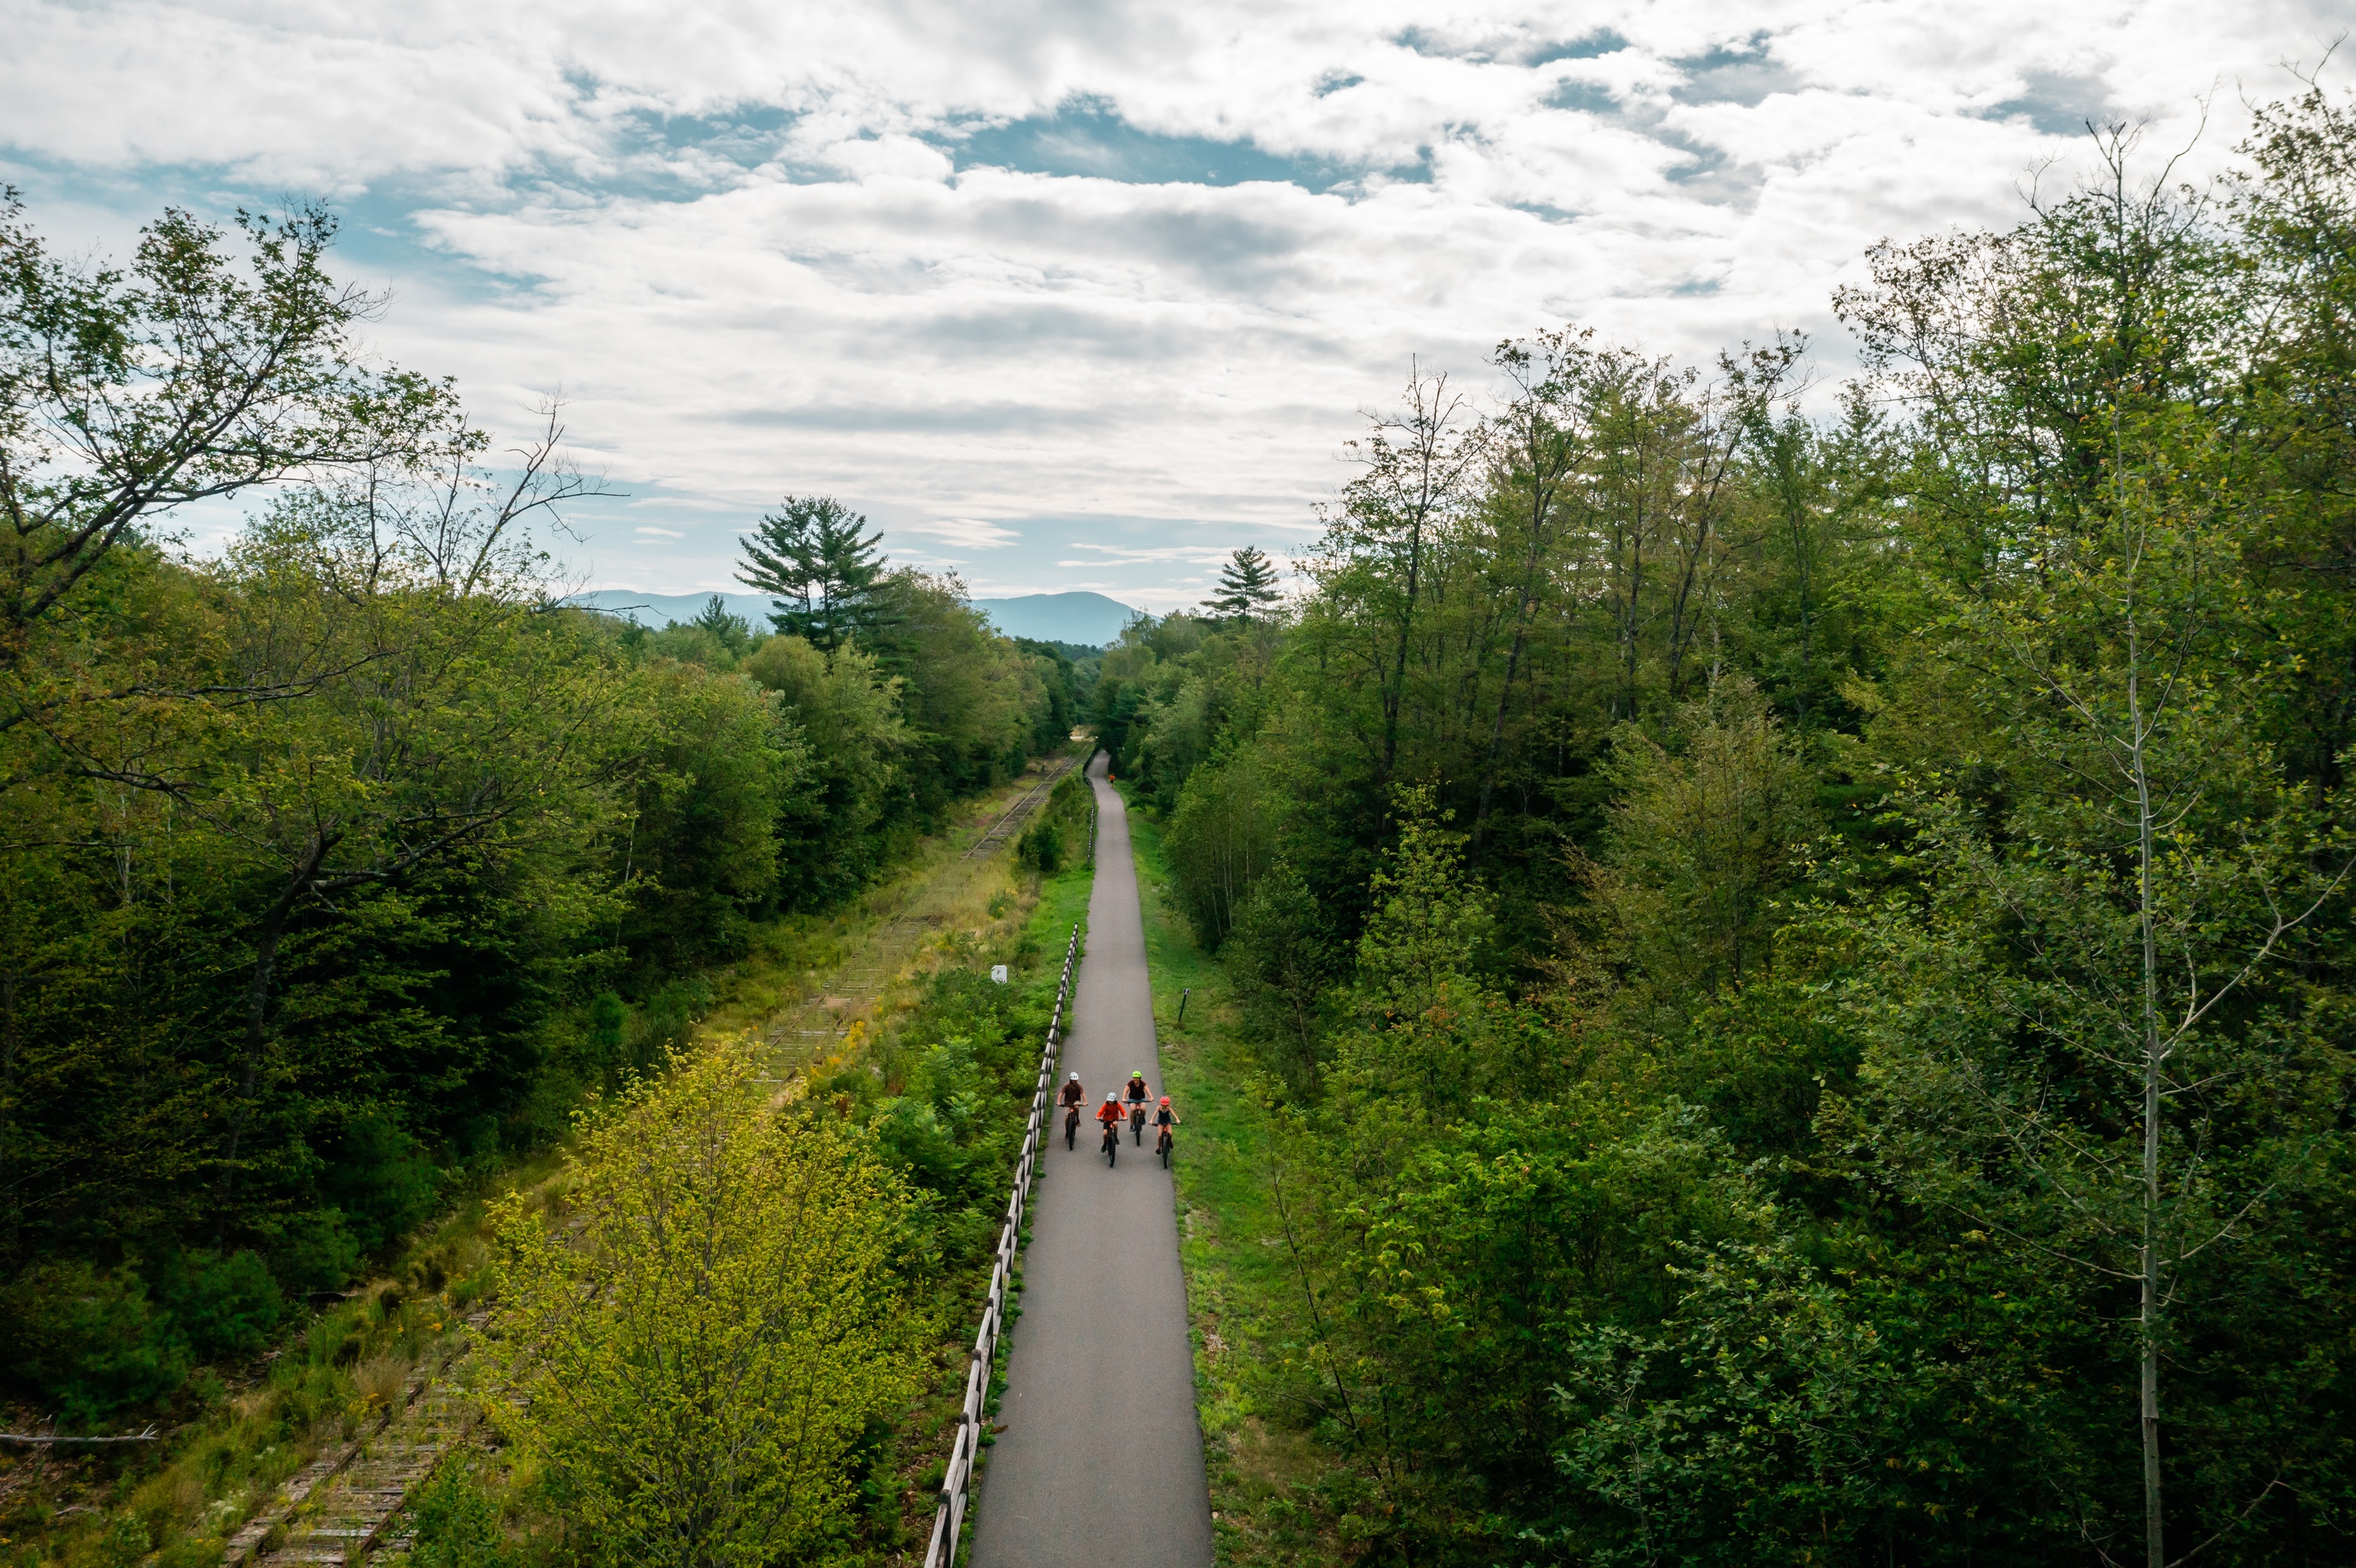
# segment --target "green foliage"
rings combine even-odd
[[[185,1338],[194,1357],[200,1361],[250,1356],[262,1348],[287,1314],[287,1303],[262,1257],[250,1250],[220,1256],[206,1253],[185,1253],[162,1273],[159,1294],[176,1331]]]
[[[1017,863],[1049,876],[1058,871],[1076,854],[1086,856],[1085,837],[1092,816],[1090,790],[1081,772],[1076,768],[1058,782],[1017,843]]]
[[[662,728],[649,738],[626,852],[630,875],[642,880],[623,929],[635,952],[659,969],[673,969],[688,959],[740,956],[745,941],[747,918],[773,900],[780,868],[775,847],[787,803],[805,791],[809,751],[787,705],[749,679],[710,677],[687,666],[659,663],[645,673]]]
[[[493,1403],[491,1413],[520,1453],[546,1469],[601,1562],[760,1564],[822,1541],[850,1502],[844,1461],[872,1416],[901,1406],[916,1370],[915,1324],[902,1310],[894,1256],[906,1197],[869,1150],[831,1117],[782,1117],[752,1091],[749,1052],[714,1048],[584,1115],[572,1168],[579,1238],[552,1232],[534,1205],[510,1199],[500,1221],[506,1331],[497,1354],[505,1379],[529,1403]]]
[[[333,1157],[320,1188],[361,1255],[375,1253],[429,1217],[441,1194],[442,1174],[416,1138],[382,1112],[366,1111],[345,1119],[335,1142]]]
[[[1288,861],[1280,860],[1255,882],[1238,912],[1221,955],[1246,1008],[1254,1033],[1269,1045],[1269,1055],[1283,1077],[1296,1088],[1307,1086],[1317,1068],[1324,993],[1341,977],[1342,966],[1326,918],[1306,881]]]
[[[1489,898],[1464,876],[1460,838],[1437,819],[1431,792],[1418,788],[1400,791],[1398,805],[1403,822],[1397,846],[1369,882],[1370,913],[1358,944],[1358,972],[1374,1005],[1389,1016],[1418,1015],[1472,974],[1494,926]]]
[[[753,630],[748,623],[727,610],[723,597],[714,593],[708,600],[703,609],[690,624],[710,636],[729,657],[741,657],[750,647]]]
[[[1229,560],[1222,566],[1218,583],[1219,592],[1206,603],[1206,607],[1222,616],[1243,621],[1265,617],[1279,598],[1274,568],[1264,551],[1249,546],[1232,550]]]
[[[511,1558],[501,1525],[498,1505],[484,1485],[477,1455],[463,1449],[447,1456],[413,1494],[408,1509],[413,1533],[407,1555],[407,1568],[502,1568]]]
[[[1557,1394],[1569,1432],[1560,1445],[1563,1472],[1611,1509],[1606,1518],[1581,1521],[1566,1531],[1601,1563],[1710,1561],[1727,1541],[1800,1543],[1836,1561],[1863,1560],[1922,1520],[1937,1523],[1954,1511],[1949,1490],[1968,1465],[1936,1432],[1940,1403],[1970,1395],[1873,1320],[1900,1303],[1837,1289],[1783,1243],[1727,1243],[1694,1252],[1694,1264],[1667,1271],[1687,1287],[1657,1338],[1610,1324],[1585,1329],[1574,1341],[1575,1370]],[[2000,1524],[1987,1549],[2005,1550]]]
[[[928,1280],[947,1281],[960,1269],[987,1257],[997,1238],[1005,1180],[1017,1149],[1048,1010],[1041,992],[1047,955],[1038,953],[1023,984],[1000,986],[969,968],[944,969],[929,980],[914,1013],[882,1051],[883,1081],[865,1072],[846,1072],[821,1090],[845,1098],[854,1121],[873,1130],[878,1150],[916,1193],[905,1245],[907,1264]]]
[[[1647,985],[1686,1003],[1754,978],[1770,965],[1776,898],[1800,872],[1802,848],[1817,827],[1815,779],[1748,681],[1730,676],[1678,713],[1673,752],[1632,725],[1622,727],[1601,774],[1615,790],[1599,857],[1585,868],[1589,898],[1605,950]]]
[[[830,497],[786,496],[778,513],[765,515],[744,542],[746,560],[738,581],[776,596],[771,623],[779,634],[803,638],[822,651],[830,652],[856,635],[874,633],[888,623],[894,612],[877,597],[885,564],[876,549],[882,532],[865,534],[866,519]]]
[[[0,668],[16,674],[36,651],[32,634],[155,514],[193,499],[227,495],[316,465],[364,464],[401,456],[455,410],[450,388],[408,373],[373,369],[353,339],[373,300],[336,285],[322,264],[337,229],[332,216],[314,204],[281,217],[241,213],[236,241],[175,209],[145,229],[129,269],[77,267],[48,254],[15,187],[0,187],[0,438],[9,460],[0,466],[0,511],[11,520],[0,547]]]
[[[1280,807],[1279,793],[1258,767],[1257,755],[1248,752],[1227,761],[1208,763],[1188,771],[1177,794],[1167,846],[1178,871],[1190,923],[1205,944],[1215,948],[1227,939],[1259,879],[1268,871],[1276,853]]]
[[[864,885],[880,863],[889,829],[906,814],[905,783],[910,743],[899,702],[902,683],[881,674],[870,655],[856,647],[839,648],[830,657],[799,637],[781,636],[766,639],[746,662],[744,670],[792,714],[807,747],[806,786],[779,804],[779,875],[791,908],[817,907]]]
[[[1073,667],[991,634],[954,583],[893,578],[889,669],[854,640],[828,652],[716,613],[658,633],[561,605],[532,526],[600,493],[567,458],[552,412],[518,469],[495,472],[448,387],[377,368],[350,335],[370,306],[325,272],[333,222],[314,209],[220,233],[167,213],[126,269],[79,268],[48,255],[13,193],[0,199],[0,498],[18,519],[0,554],[0,1276],[27,1292],[27,1349],[0,1367],[5,1392],[90,1415],[170,1394],[192,1357],[246,1355],[292,1297],[339,1289],[444,1202],[513,1153],[562,1135],[568,1107],[684,1043],[712,1000],[700,968],[749,953],[764,922],[855,897],[958,792],[1003,778],[1064,734]],[[153,508],[267,484],[269,499],[216,558],[189,558],[148,543]],[[885,623],[852,615],[885,582],[862,538],[834,552],[812,613],[871,638]],[[59,1303],[32,1303],[45,1273],[73,1286]]]
[[[864,644],[875,655],[879,670],[901,679],[903,715],[913,756],[905,782],[918,819],[930,823],[953,796],[1011,777],[1039,737],[1033,716],[1050,707],[1039,667],[993,631],[986,616],[972,609],[961,581],[901,568],[885,576],[874,590],[880,621]]]
[[[1065,860],[1064,833],[1060,824],[1044,819],[1030,825],[1017,841],[1017,860],[1020,865],[1051,875],[1061,868]]]
[[[2350,1192],[2351,753],[2349,548],[2356,375],[2356,115],[2321,91],[2260,112],[2246,175],[2211,197],[2132,178],[2132,137],[2098,136],[2104,177],[2010,230],[1885,245],[1836,304],[1861,337],[1868,372],[1825,414],[1799,406],[1806,346],[1788,335],[1720,357],[1714,377],[1566,328],[1499,346],[1509,397],[1477,421],[1431,376],[1367,430],[1299,601],[1275,627],[1176,617],[1132,628],[1104,658],[1095,717],[1133,799],[1164,820],[1173,898],[1234,986],[1217,1095],[1267,1107],[1269,1272],[1226,1265],[1259,1299],[1217,1309],[1249,1363],[1217,1370],[1226,1454],[1286,1453],[1294,1469],[1222,1548],[1275,1562],[1312,1530],[1328,1559],[1466,1563],[2304,1562],[2336,1552],[2351,1490],[2347,1358],[2356,1264],[2332,1206]]]
[[[177,1386],[188,1371],[187,1349],[155,1310],[140,1278],[126,1270],[102,1273],[79,1260],[62,1260],[29,1266],[10,1284],[5,1300],[5,1353],[13,1381],[77,1425],[87,1425],[127,1405],[142,1403]]]

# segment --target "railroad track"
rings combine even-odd
[[[446,1377],[465,1346],[463,1339],[412,1371],[400,1399],[358,1435],[334,1448],[289,1480],[226,1546],[223,1568],[355,1568],[380,1550],[401,1547],[412,1522],[401,1513],[411,1494],[446,1453],[476,1439],[478,1411],[473,1399]],[[958,869],[913,888],[899,913],[875,927],[859,952],[838,969],[830,991],[794,1008],[766,1031],[787,1076],[764,1081],[783,1084],[847,1033],[851,1015],[880,994],[891,976],[906,964],[946,918],[936,907],[978,873],[987,857],[1014,836],[1076,760],[1066,755],[996,819],[972,847],[946,864]],[[466,1319],[468,1335],[480,1328],[487,1314],[478,1312]]]
[[[856,953],[845,959],[821,991],[779,1016],[766,1031],[766,1044],[779,1054],[780,1083],[804,1062],[828,1054],[831,1040],[847,1037],[852,1020],[880,995],[888,982],[941,927],[944,916],[938,910],[997,851],[1017,835],[1053,788],[1078,761],[1067,754],[1047,764],[1038,781],[994,817],[973,844],[947,862],[929,882],[912,890],[898,913],[875,927]]]
[[[397,1517],[410,1492],[430,1474],[445,1453],[470,1440],[479,1414],[474,1399],[448,1378],[451,1369],[487,1318],[487,1310],[478,1309],[464,1317],[459,1337],[411,1370],[400,1398],[358,1435],[320,1456],[285,1484],[225,1546],[223,1568],[293,1568],[298,1564],[339,1568],[358,1563],[398,1525]]]
[[[851,1014],[880,993],[890,976],[905,965],[941,923],[941,914],[924,912],[921,906],[978,871],[980,865],[1018,834],[1056,784],[1076,765],[1076,759],[1067,754],[1048,764],[1038,782],[998,815],[971,846],[949,864],[964,868],[951,880],[939,879],[914,891],[900,913],[876,928],[861,953],[840,966],[834,986],[794,1009],[768,1031],[772,1047],[813,1046],[819,1041],[847,1035]]]
[[[1050,767],[1038,784],[1011,805],[965,854],[967,859],[979,859],[993,851],[1019,833],[1031,814],[1044,799],[1048,793],[1074,766],[1076,759],[1066,754]]]

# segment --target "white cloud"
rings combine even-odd
[[[1357,411],[1393,395],[1412,353],[1471,375],[1497,338],[1569,318],[1692,357],[1784,325],[1811,329],[1835,368],[1844,350],[1827,296],[1881,236],[2017,220],[2025,170],[2083,155],[2082,117],[2148,118],[2148,145],[2175,149],[2211,100],[2216,117],[2188,170],[2224,166],[2241,107],[2297,87],[2278,61],[2317,59],[2339,26],[2337,3],[1996,0],[1962,11],[1902,0],[1596,0],[1575,9],[1484,0],[1437,14],[1401,0],[1033,0],[991,7],[924,0],[883,6],[722,0],[685,10],[607,0],[375,5],[351,0],[0,0],[0,165],[68,249],[121,244],[125,219],[173,199],[215,212],[294,190],[335,196],[351,214],[345,265],[398,294],[377,339],[401,363],[455,375],[491,422],[562,386],[574,434],[636,498],[582,521],[611,542],[678,542],[658,560],[592,559],[649,591],[724,579],[737,528],[785,490],[835,492],[877,518],[896,553],[990,551],[989,592],[1071,586],[1064,560],[1098,555],[1105,592],[1160,603],[1173,566],[1215,561],[1245,538],[1305,539]],[[1074,518],[1148,529],[1084,549]]]
[[[1023,537],[1019,532],[982,519],[953,517],[905,522],[896,531],[935,539],[953,547],[972,549],[998,549],[1020,543]]]
[[[1134,549],[1082,541],[1075,544],[1074,549],[1091,552],[1101,559],[1096,563],[1075,561],[1061,563],[1069,565],[1101,564],[1110,561],[1132,564],[1153,563],[1214,563],[1226,560],[1229,551],[1224,549],[1199,547],[1173,547]]]

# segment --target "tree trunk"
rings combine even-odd
[[[0,1193],[7,1193],[4,1230],[0,1228],[0,1257],[15,1259],[19,1238],[20,1200],[15,1196],[16,1183],[13,1151],[13,1124],[9,1108],[13,1103],[15,1071],[18,1042],[16,1007],[22,972],[12,969],[0,973]]]
[[[1502,734],[1508,710],[1510,695],[1526,640],[1526,627],[1522,619],[1526,616],[1531,596],[1526,587],[1504,677],[1475,812],[1471,855],[1472,864],[1479,864],[1485,841],[1485,824],[1490,812],[1502,745]]]
[[[2147,1568],[2165,1568],[2164,1523],[2160,1445],[2158,1336],[2165,1297],[2160,1243],[2160,1114],[2164,1059],[2157,1000],[2158,968],[2153,892],[2155,816],[2147,758],[2147,735],[2141,701],[2137,630],[2131,606],[2127,619],[2127,683],[2131,775],[2136,792],[2138,821],[2137,898],[2141,945],[2143,1034],[2138,1344],[2139,1360],[2139,1418]]]
[[[247,992],[241,1068],[236,1106],[233,1110],[223,1170],[221,1226],[227,1223],[227,1200],[233,1192],[239,1155],[256,1095],[267,1040],[267,1009],[277,953],[286,922],[303,895],[312,888],[325,861],[342,835],[324,834],[315,837],[298,867],[262,916],[255,945],[254,969]]]
[[[1624,556],[1625,569],[1616,607],[1619,620],[1619,658],[1622,692],[1620,720],[1633,722],[1637,714],[1637,625],[1641,598],[1644,545],[1641,508],[1633,524],[1633,545],[1623,539],[1615,541],[1615,556]]]
[[[1800,629],[1799,677],[1795,685],[1794,709],[1798,727],[1804,731],[1808,720],[1808,698],[1812,683],[1813,646],[1812,562],[1805,506],[1800,495],[1801,481],[1796,459],[1786,452],[1779,464],[1779,479],[1785,491],[1784,505],[1798,587]]]
[[[1502,736],[1509,708],[1511,691],[1526,644],[1528,615],[1535,599],[1535,585],[1542,553],[1541,514],[1550,507],[1550,493],[1540,491],[1540,498],[1534,504],[1531,539],[1509,653],[1494,721],[1486,760],[1483,766],[1472,837],[1471,859],[1478,865],[1485,841],[1485,823],[1490,811],[1502,745]]]
[[[1411,527],[1408,573],[1392,677],[1383,703],[1385,720],[1380,784],[1387,788],[1392,776],[1396,757],[1399,713],[1403,701],[1404,674],[1419,588],[1421,530],[1426,509],[1419,505]]]

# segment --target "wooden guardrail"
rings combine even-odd
[[[968,1502],[972,1472],[988,1417],[990,1386],[1024,1211],[1047,1125],[1063,1030],[1060,1019],[1071,995],[1080,928],[1074,925],[1039,1067],[1024,1141],[1013,1179],[983,1316],[976,1339],[964,1398],[940,1494],[932,1534],[923,1562],[926,1568],[952,1568]]]

